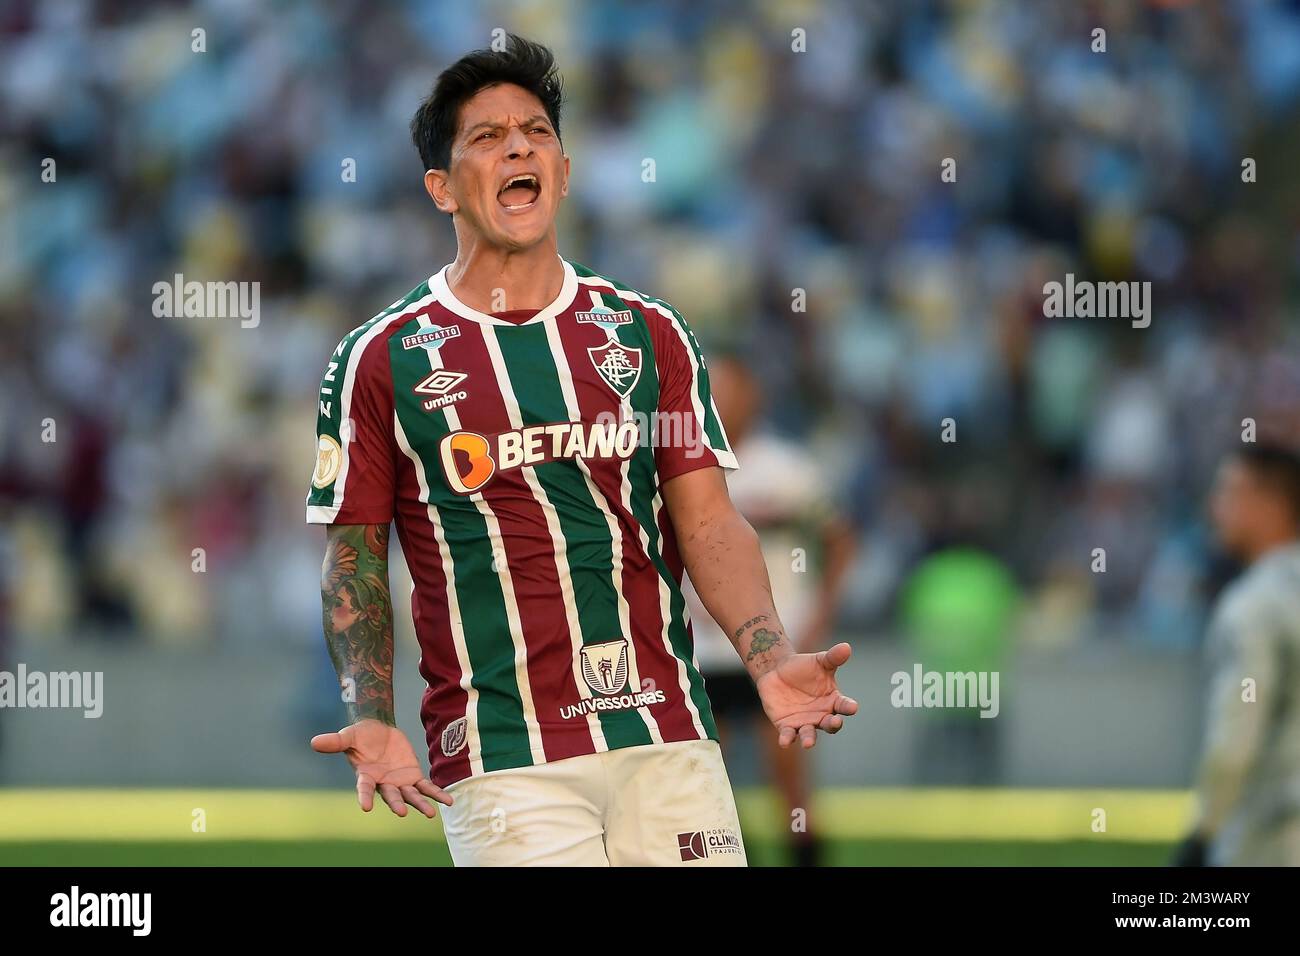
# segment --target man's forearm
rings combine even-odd
[[[769,578],[757,535],[748,522],[732,507],[718,511],[699,523],[684,530],[679,545],[688,574],[704,606],[730,639],[751,675],[756,678],[794,652],[774,606]]]
[[[1260,729],[1248,718],[1236,721],[1224,717],[1221,709],[1211,712],[1206,750],[1202,757],[1197,780],[1197,805],[1194,830],[1202,838],[1211,839],[1218,833],[1227,817],[1240,803],[1250,771],[1255,762]],[[1235,693],[1235,687],[1228,690]]]
[[[1214,654],[1214,672],[1209,687],[1204,746],[1199,770],[1196,831],[1208,839],[1216,835],[1230,814],[1239,806],[1253,767],[1257,764],[1267,731],[1267,712],[1265,704],[1244,696],[1242,682],[1248,676],[1257,681],[1260,700],[1267,699],[1273,690],[1275,676],[1286,672],[1270,630],[1256,628],[1237,632],[1231,640],[1219,640],[1227,646]]]
[[[327,646],[342,688],[350,722],[371,718],[395,726],[392,678],[394,657],[392,607],[388,571],[388,525],[335,525],[328,528],[327,548],[322,571],[323,628]]]

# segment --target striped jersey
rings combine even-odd
[[[342,339],[328,362],[319,394],[317,463],[307,501],[308,523],[385,524],[393,520],[414,582],[412,609],[426,689],[421,706],[434,782],[442,787],[469,776],[628,746],[718,737],[694,654],[688,610],[681,590],[683,565],[661,494],[661,483],[699,467],[737,467],[710,393],[706,365],[692,331],[673,307],[562,259],[563,285],[555,302],[521,322],[477,311],[455,298],[443,270]]]

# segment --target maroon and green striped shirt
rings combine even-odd
[[[411,604],[427,688],[422,706],[434,782],[443,785],[477,774],[627,746],[717,737],[694,652],[689,618],[680,588],[683,567],[660,491],[662,482],[699,467],[737,467],[710,394],[705,362],[691,330],[673,307],[561,259],[565,277],[558,299],[531,317],[476,312],[454,297],[442,271],[342,339],[328,363],[320,391],[317,465],[306,507],[309,523],[382,524],[394,521],[415,585]]]

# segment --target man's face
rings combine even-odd
[[[1250,557],[1257,542],[1280,520],[1286,520],[1276,495],[1263,486],[1252,471],[1240,461],[1229,458],[1218,470],[1210,504],[1211,517],[1219,542],[1228,553],[1239,558]]]
[[[540,99],[517,85],[503,84],[482,89],[463,105],[451,151],[450,169],[426,172],[426,187],[439,208],[459,217],[458,224],[472,231],[492,246],[512,250],[528,249],[552,234],[558,205],[567,192],[569,163]]]

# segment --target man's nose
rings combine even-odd
[[[519,126],[512,126],[507,130],[506,139],[507,158],[512,159],[522,158],[532,154],[532,144]]]

